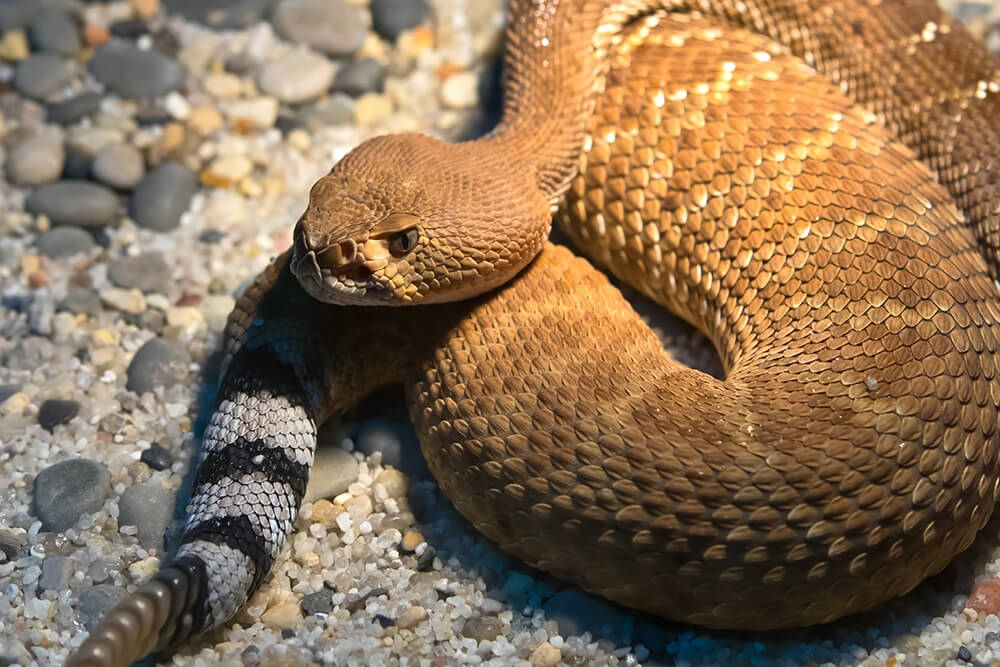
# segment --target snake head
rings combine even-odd
[[[353,150],[311,188],[309,205],[295,227],[291,269],[305,290],[317,300],[342,305],[405,305],[454,301],[481,294],[509,280],[537,254],[549,232],[550,218],[549,204],[540,193],[528,168],[501,170],[482,164],[482,157],[467,144],[448,144],[422,135],[390,135],[369,140]]]

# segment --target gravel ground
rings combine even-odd
[[[165,536],[175,536],[182,516],[173,496],[187,497],[188,467],[213,399],[222,324],[240,287],[286,245],[311,183],[361,139],[388,131],[423,131],[454,139],[488,128],[496,103],[494,58],[502,23],[501,0],[139,0],[87,3],[59,0],[0,1],[0,202],[0,664],[58,665],[109,606],[159,567]],[[366,402],[345,423],[324,429],[313,483],[291,539],[268,581],[233,623],[179,650],[165,664],[188,665],[703,665],[1000,665],[1000,552],[996,519],[968,553],[913,594],[867,615],[808,631],[751,634],[711,632],[641,617],[581,593],[505,557],[472,530],[441,496],[422,461],[398,391],[387,391]],[[718,372],[705,339],[672,319],[658,318],[666,342],[682,360]],[[953,1],[946,4],[995,50],[1000,50],[1000,5]]]

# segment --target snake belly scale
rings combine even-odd
[[[499,129],[479,142],[451,146],[403,136],[361,146],[319,183],[297,230],[296,248],[279,258],[240,299],[227,327],[226,364],[180,551],[163,572],[111,612],[69,664],[114,665],[226,621],[258,586],[290,530],[314,449],[316,424],[342,413],[380,383],[403,381],[423,451],[444,492],[474,525],[509,553],[594,593],[661,617],[715,627],[756,629],[826,623],[906,592],[965,549],[992,514],[998,491],[998,245],[1000,201],[995,155],[1000,125],[1000,66],[932,3],[879,2],[601,2],[516,0],[508,40],[508,104]],[[674,362],[603,275],[568,250],[540,242],[549,223],[538,202],[558,204],[557,222],[593,261],[706,331],[720,352],[727,376],[721,381]],[[344,273],[349,303],[458,285],[455,299],[475,291],[478,259],[490,263],[482,283],[498,285],[497,267],[520,273],[514,281],[469,301],[412,307],[318,304]],[[420,209],[420,201],[475,203],[462,234],[486,240],[469,256],[433,253],[445,224]],[[406,206],[393,200],[392,175],[368,169],[370,159],[411,166],[416,174],[449,155],[445,178],[427,185],[406,171]],[[462,188],[498,185],[519,223],[485,232],[474,225],[493,200]],[[371,226],[331,224],[341,210],[374,220]],[[562,67],[577,72],[566,89],[549,81]],[[526,173],[535,181],[519,209],[510,193],[524,187]],[[406,227],[405,246],[374,233]],[[505,184],[500,166],[525,165]],[[592,60],[574,61],[567,49],[581,50]]]

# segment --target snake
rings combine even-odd
[[[505,552],[582,589],[661,618],[709,627],[760,630],[828,623],[906,593],[968,547],[992,514],[998,494],[1000,199],[1000,63],[953,19],[926,0],[513,0],[506,35],[503,116],[494,131],[459,144],[411,134],[376,137],[357,146],[314,185],[289,248],[240,296],[226,326],[221,388],[205,434],[181,545],[160,572],[111,610],[70,658],[67,665],[122,665],[228,621],[260,585],[281,549],[302,498],[321,423],[339,417],[378,386],[401,381],[427,465],[459,512]],[[726,376],[716,378],[672,360],[606,274],[635,288],[705,332],[719,352]],[[548,240],[553,220],[590,261]]]

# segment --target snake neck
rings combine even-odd
[[[577,171],[596,97],[603,86],[604,50],[608,42],[627,22],[662,5],[661,0],[627,0],[623,2],[604,0],[512,0],[506,34],[504,103],[501,121],[489,135],[473,143],[480,160],[492,155],[500,165],[508,163],[511,155],[523,157],[528,171],[534,174],[540,194],[552,204],[557,203]]]

